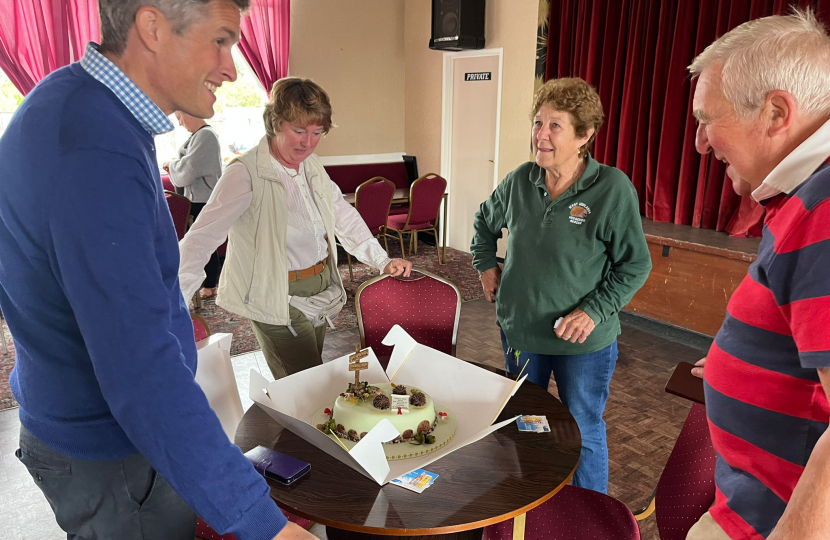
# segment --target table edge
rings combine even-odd
[[[461,525],[453,525],[441,527],[412,529],[408,528],[378,528],[339,522],[320,518],[278,502],[272,498],[279,507],[298,516],[322,525],[346,531],[378,535],[399,536],[439,535],[466,531],[497,524],[528,512],[543,504],[569,484],[577,467],[575,467],[564,481],[554,489],[538,500],[510,512],[488,519]]]

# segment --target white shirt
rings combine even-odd
[[[253,198],[252,178],[242,163],[237,162],[228,166],[213,191],[210,198],[196,220],[180,243],[180,286],[185,299],[189,300],[198,289],[205,278],[204,267],[210,256],[225,240],[232,225],[251,205]],[[272,166],[286,188],[288,212],[286,242],[288,270],[301,270],[312,266],[324,259],[328,253],[328,247],[325,230],[319,210],[313,200],[302,163],[299,172],[285,168],[271,155]],[[391,259],[371,233],[357,211],[344,200],[341,189],[331,181],[336,236],[357,247],[348,251],[356,258],[382,272]]]
[[[754,200],[760,202],[782,193],[790,194],[797,187],[813,174],[818,167],[825,161],[830,153],[830,121],[827,121],[814,133],[783,159],[768,175],[760,186],[753,191],[751,195]]]

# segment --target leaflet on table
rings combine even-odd
[[[425,466],[458,449],[469,444],[514,421],[516,416],[494,425],[495,420],[526,378],[514,381],[418,343],[396,324],[390,331],[382,343],[394,347],[386,372],[381,366],[372,350],[363,361],[368,362],[368,369],[360,371],[360,379],[372,383],[393,382],[421,388],[455,415],[458,426],[455,436],[445,447],[423,456],[387,461],[381,442],[391,440],[399,434],[389,421],[382,421],[349,451],[336,441],[310,424],[315,413],[327,407],[332,407],[335,399],[354,379],[354,373],[348,371],[348,355],[270,383],[255,370],[251,371],[250,397],[280,424],[347,465],[382,485],[395,478]]]
[[[516,419],[519,431],[543,433],[544,432],[550,432],[549,424],[545,415],[522,415]]]
[[[417,493],[421,493],[433,484],[438,475],[423,469],[417,469],[400,477],[392,479],[391,483],[408,489]]]

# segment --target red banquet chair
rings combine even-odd
[[[194,336],[196,343],[210,336],[211,332],[209,328],[207,323],[203,317],[195,313],[191,312],[191,317],[194,329]]]
[[[642,512],[638,512],[635,516],[640,522],[654,513],[659,534],[661,540],[685,540],[689,530],[711,506],[715,498],[715,475],[716,455],[712,446],[706,413],[703,405],[695,403],[690,410],[656,487],[655,494],[650,503]]]
[[[386,226],[392,201],[394,197],[395,185],[388,179],[378,176],[365,181],[357,187],[355,194],[355,208],[373,235],[377,238],[383,237],[385,248],[388,254],[388,245],[386,237]],[[346,252],[350,279],[354,281],[350,254]]]
[[[229,533],[224,535],[221,535],[215,531],[205,522],[201,518],[197,518],[196,537],[207,540],[237,540],[237,537],[233,534]],[[311,521],[301,518],[281,509],[282,512],[290,522],[292,522],[307,530],[314,524]]]
[[[656,487],[655,494],[647,507],[633,515],[620,501],[593,491],[567,486],[549,500],[526,514],[526,540],[548,539],[599,540],[635,539],[640,537],[636,524],[632,527],[632,520],[642,521],[654,513],[660,540],[685,540],[689,530],[709,508],[715,499],[714,473],[716,458],[711,442],[704,406],[696,403],[692,405]],[[514,519],[486,527],[482,540],[511,540],[513,536]]]
[[[640,534],[636,519],[627,507],[616,499],[598,492],[568,485],[563,487],[557,494],[543,504],[524,515],[524,523],[520,523],[522,518],[511,519],[485,528],[481,540],[514,540],[514,528],[524,531],[524,540],[640,540]]]
[[[391,347],[382,345],[382,340],[394,325],[398,324],[418,342],[445,353],[455,356],[456,342],[461,302],[461,292],[455,284],[444,278],[420,269],[412,268],[412,278],[393,277],[387,274],[378,276],[364,282],[358,289],[355,296],[355,305],[362,348],[371,346],[377,356],[391,355]]]
[[[444,178],[433,173],[429,173],[415,180],[410,187],[409,206],[409,212],[406,214],[390,215],[387,221],[387,230],[397,233],[401,245],[402,255],[405,259],[405,254],[403,238],[403,233],[407,232],[411,233],[410,242],[410,253],[417,253],[417,237],[418,231],[431,231],[435,236],[439,265],[443,262],[441,258],[441,251],[438,241],[437,223],[441,203],[448,183]]]
[[[165,190],[165,196],[172,216],[178,239],[181,240],[185,235],[187,228],[188,220],[190,216],[191,203],[186,197]]]

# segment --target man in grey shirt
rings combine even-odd
[[[183,195],[191,201],[191,216],[195,220],[209,198],[222,172],[222,164],[219,139],[215,131],[202,119],[196,118],[178,110],[175,114],[181,126],[192,134],[179,150],[179,157],[168,164],[167,168],[173,185],[183,189]],[[220,270],[220,262],[217,252],[214,252],[205,267],[206,278],[200,291],[201,299],[215,296]]]

